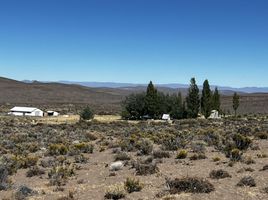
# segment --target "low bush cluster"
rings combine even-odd
[[[107,190],[105,194],[105,199],[111,199],[116,200],[124,198],[126,196],[125,187],[124,189],[124,184],[115,184],[117,185],[110,186]]]
[[[209,193],[215,190],[214,186],[208,181],[204,179],[195,177],[188,177],[184,178],[176,178],[172,180],[167,180],[167,182],[166,183],[169,189],[169,192],[172,194],[177,194],[182,192],[189,193]]]
[[[75,174],[75,166],[73,165],[61,165],[63,166],[58,166],[54,167],[48,172],[48,176],[50,183],[50,185],[54,185],[59,186],[65,185],[66,181],[67,181],[68,177],[74,176]]]
[[[127,178],[127,179],[124,184],[125,186],[125,188],[128,193],[137,192],[142,190],[143,186],[140,182],[139,179],[131,178]]]
[[[246,186],[251,187],[255,187],[256,185],[256,183],[254,179],[250,176],[245,176],[247,177],[243,177],[237,184],[237,186],[241,187]]]
[[[228,178],[233,177],[226,171],[221,169],[219,170],[212,170],[209,175],[210,178],[215,179],[222,179],[226,178],[230,177]]]

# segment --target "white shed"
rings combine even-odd
[[[212,110],[211,113],[212,114],[208,117],[211,119],[219,119],[222,117],[218,114],[220,113],[216,110]]]
[[[43,111],[37,108],[31,107],[13,107],[8,114],[18,116],[28,116],[43,117],[44,113]]]
[[[50,116],[59,116],[59,113],[55,111],[47,111],[47,115]]]
[[[163,120],[169,120],[167,121],[171,120],[170,115],[168,114],[163,114],[162,119]]]

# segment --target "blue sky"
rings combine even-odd
[[[80,81],[88,81],[146,83],[151,80],[157,83],[188,83],[191,77],[196,77],[200,85],[205,78],[209,79],[211,84],[239,87],[246,86],[268,86],[268,0],[262,0],[22,0],[0,0],[0,76],[21,80],[25,79],[47,81],[65,80]]]

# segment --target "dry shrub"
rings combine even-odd
[[[141,151],[139,152],[143,155],[148,155],[152,152],[153,148],[153,142],[151,140],[147,139],[143,139],[137,143],[137,148]]]
[[[202,141],[195,141],[197,142],[192,142],[191,147],[191,149],[194,151],[192,152],[198,153],[200,154],[205,152],[206,150],[206,143]]]
[[[236,147],[240,150],[247,150],[250,146],[252,144],[252,140],[248,137],[244,136],[240,134],[236,134],[233,136],[233,140],[235,143]]]
[[[242,161],[244,163],[248,165],[253,164],[255,164],[256,163],[251,156],[246,156],[248,157],[244,157]]]
[[[237,173],[250,172],[254,172],[255,170],[249,167],[247,168],[243,168],[237,171]]]
[[[89,143],[81,142],[83,143],[74,144],[74,149],[78,150],[80,153],[93,153],[94,147],[94,145]]]
[[[254,138],[263,139],[261,140],[268,139],[268,133],[266,132],[259,132],[254,136],[256,137]]]
[[[48,176],[50,181],[50,185],[54,185],[59,186],[65,185],[66,181],[67,181],[68,177],[74,176],[75,174],[75,169],[74,165],[61,165],[63,166],[58,166],[54,167],[49,171]]]
[[[212,170],[209,175],[211,177],[209,178],[216,179],[222,179],[230,177],[232,177],[228,172],[221,169],[219,170]]]
[[[4,190],[8,189],[10,185],[8,177],[8,170],[4,165],[0,165],[0,191],[3,190]]]
[[[201,178],[193,177],[186,177],[184,178],[177,178],[173,180],[167,180],[167,185],[171,194],[175,194],[183,192],[188,193],[209,193],[215,190],[214,186],[208,181]]]
[[[31,167],[26,173],[27,178],[28,177],[39,176],[45,174],[45,171],[37,166],[35,166]]]
[[[242,155],[243,153],[238,149],[232,149],[230,155],[230,160],[233,161],[240,161],[242,159]]]
[[[94,141],[98,139],[98,135],[97,137],[96,133],[87,132],[86,134],[85,132],[85,138],[89,141]]]
[[[50,144],[49,147],[49,152],[48,150],[49,155],[53,156],[56,155],[66,155],[68,152],[68,148],[63,144]]]
[[[17,163],[17,167],[20,168],[25,168],[25,169],[29,167],[34,166],[36,165],[39,159],[37,156],[31,156],[27,155],[29,156],[19,156],[13,157],[14,161]]]
[[[83,163],[84,164],[88,162],[88,158],[83,155],[84,154],[81,154],[77,155],[74,157],[75,163]]]
[[[128,193],[137,192],[141,191],[143,187],[143,184],[140,183],[139,179],[131,178],[127,178],[127,179],[124,184],[126,191],[128,191]]]
[[[159,170],[156,163],[154,162],[147,164],[142,163],[138,162],[135,164],[136,174],[139,175],[148,175],[157,173]]]
[[[166,151],[158,150],[154,151],[153,152],[153,157],[156,158],[160,159],[163,158],[169,158],[170,157],[170,153]]]
[[[125,193],[125,189],[123,184],[119,184],[111,186],[107,189],[107,190],[105,194],[105,199],[111,199],[116,200],[124,198],[126,194]]]
[[[57,200],[74,200],[75,199],[74,196],[74,192],[73,191],[69,191],[68,195],[63,197],[58,198]]]
[[[117,153],[114,157],[115,161],[127,161],[131,159],[129,155],[125,152],[121,152]]]
[[[222,159],[219,157],[213,157],[212,161],[213,159],[213,162],[218,162]]]
[[[207,155],[200,153],[202,154],[193,154],[190,158],[190,160],[200,160],[208,158],[205,156]]]
[[[261,171],[265,171],[268,170],[268,165],[267,165],[263,166],[263,167]]]
[[[13,199],[16,200],[25,200],[30,196],[34,195],[36,192],[29,188],[30,187],[24,186],[20,186],[16,191],[13,196]]]
[[[251,187],[255,187],[256,185],[256,183],[254,179],[250,176],[245,176],[247,177],[243,177],[237,184],[237,186],[242,187],[247,186]]]

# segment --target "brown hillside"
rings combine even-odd
[[[83,106],[87,104],[91,105],[97,112],[116,113],[120,112],[120,103],[126,96],[133,92],[139,92],[145,90],[145,88],[124,88],[120,89],[104,88],[90,88],[77,85],[72,85],[57,83],[39,83],[41,82],[27,83],[21,82],[5,78],[0,78],[0,102],[5,109],[9,108],[14,105],[19,105],[38,106],[42,108],[52,108],[58,110],[62,110],[75,112]],[[241,94],[241,105],[238,112],[242,114],[249,113],[247,114],[256,113],[268,113],[268,94]],[[224,110],[232,112],[232,98],[228,95],[222,96],[222,106]],[[168,93],[178,92],[178,90],[167,88],[159,88],[159,90]],[[182,94],[185,95],[187,91],[186,89],[182,89]]]

